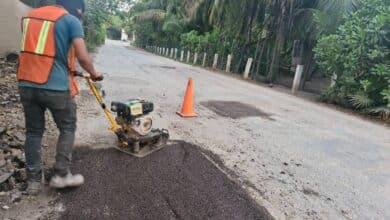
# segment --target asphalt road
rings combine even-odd
[[[204,69],[181,63],[128,46],[121,42],[107,41],[106,45],[100,49],[95,59],[99,71],[107,73],[103,86],[107,93],[107,102],[140,97],[154,102],[156,110],[153,114],[155,127],[168,128],[173,138],[193,143],[219,156],[225,166],[231,170],[231,175],[238,179],[241,185],[261,206],[265,206],[277,219],[390,219],[390,134],[389,128],[288,94]],[[115,137],[106,130],[108,124],[96,103],[85,99],[79,117],[78,146],[92,146],[97,149],[109,147],[115,143]],[[200,117],[191,119],[182,119],[175,114],[180,107],[189,76],[194,79],[196,111]]]
[[[134,219],[153,220],[157,219],[166,220],[212,219],[261,220],[272,219],[266,210],[255,203],[240,187],[230,179],[201,153],[196,146],[183,142],[173,142],[165,148],[145,158],[140,159],[126,155],[114,149],[107,149],[93,150],[86,148],[79,148],[75,154],[74,171],[85,174],[86,182],[81,188],[65,190],[60,198],[65,207],[65,212],[61,214],[61,219],[67,220],[74,219]]]

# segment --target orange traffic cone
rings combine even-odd
[[[193,86],[193,82],[192,78],[189,78],[189,79],[185,95],[183,103],[181,112],[178,112],[176,113],[182,117],[187,117],[185,118],[192,117],[197,117],[197,115],[194,111],[194,95]]]

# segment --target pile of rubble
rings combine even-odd
[[[27,177],[26,173],[23,146],[25,140],[24,129],[24,122],[22,108],[19,99],[16,77],[16,61],[9,62],[4,59],[0,59],[0,140],[0,204],[2,209],[8,209],[9,205],[10,204],[19,202],[22,198],[22,192],[26,186],[25,182]]]

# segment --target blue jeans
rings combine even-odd
[[[19,91],[24,111],[26,131],[25,153],[28,178],[31,180],[40,180],[42,177],[41,152],[42,139],[45,128],[45,111],[48,109],[51,113],[60,132],[59,138],[57,144],[56,161],[54,167],[55,173],[62,176],[67,174],[69,172],[72,158],[72,149],[74,144],[77,118],[76,117],[76,104],[73,98],[68,91],[55,91],[24,87],[19,87]]]

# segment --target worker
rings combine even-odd
[[[25,117],[26,134],[25,149],[27,176],[27,184],[26,194],[37,195],[41,191],[43,175],[41,161],[41,144],[45,126],[45,111],[49,109],[60,132],[56,148],[54,171],[49,184],[53,188],[77,187],[84,183],[84,177],[79,174],[72,174],[70,170],[76,127],[76,104],[74,98],[79,92],[73,74],[75,67],[75,57],[79,62],[80,66],[88,73],[93,81],[103,80],[102,74],[96,71],[88,54],[85,43],[83,30],[80,20],[69,12],[83,12],[83,9],[79,10],[71,8],[61,0],[57,0],[56,5],[46,6],[32,10],[27,16],[22,19],[22,41],[17,76],[19,83],[19,91]],[[83,0],[70,0],[74,2]]]

